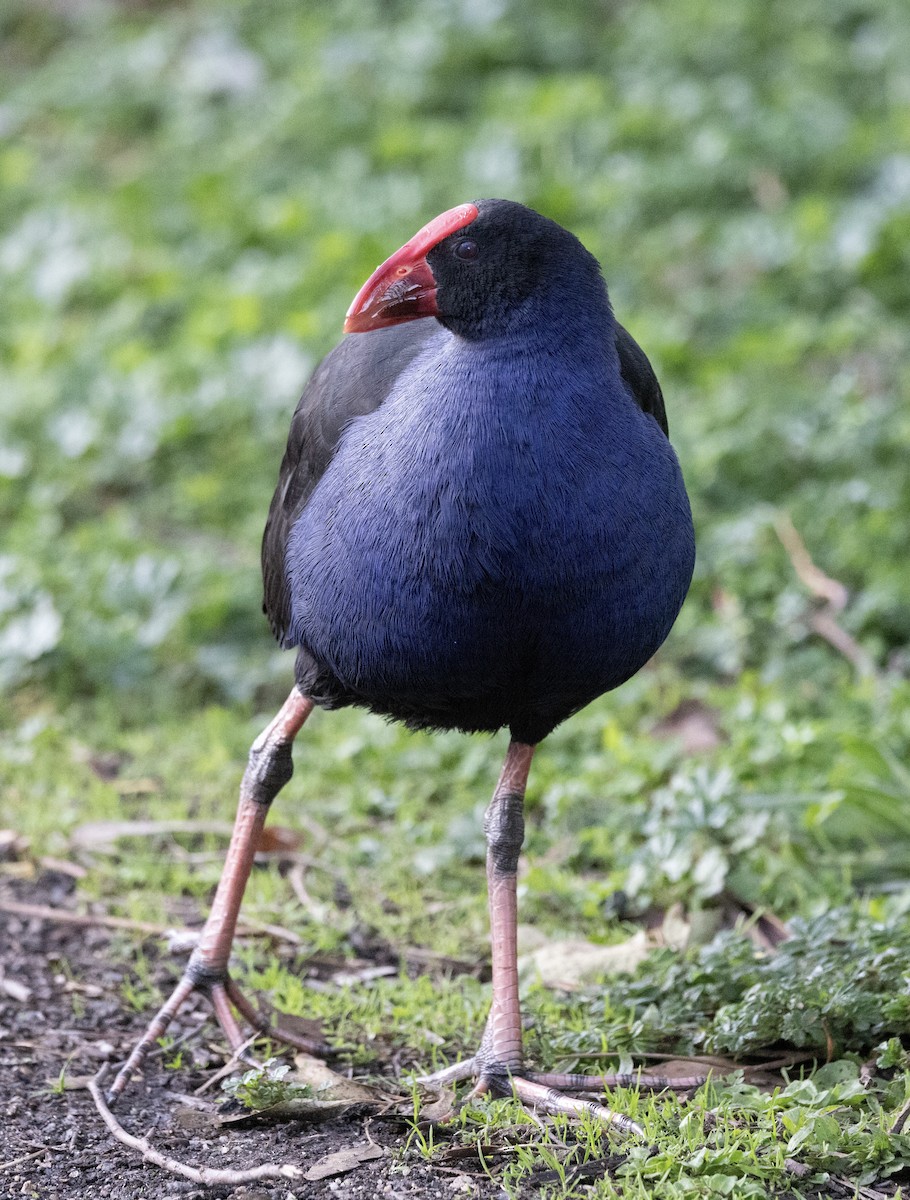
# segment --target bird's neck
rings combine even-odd
[[[588,413],[606,415],[613,407],[612,398],[620,408],[630,401],[623,383],[615,344],[614,321],[608,304],[590,321],[564,315],[562,320],[547,312],[539,319],[493,337],[475,340],[452,337],[438,366],[460,380],[465,401],[470,397],[483,408],[517,410],[529,418],[539,420],[549,411],[561,410],[566,417],[579,408]]]
[[[472,316],[459,317],[439,316],[439,321],[457,338],[469,343],[478,351],[488,349],[495,353],[511,344],[522,350],[532,347],[543,348],[550,357],[562,355],[588,360],[616,358],[614,344],[614,319],[606,287],[592,258],[593,269],[569,271],[550,279],[546,288],[531,293],[518,304],[508,305],[492,304]]]

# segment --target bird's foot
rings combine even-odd
[[[155,1015],[119,1070],[108,1092],[108,1102],[112,1104],[126,1088],[134,1072],[140,1068],[150,1051],[164,1034],[175,1016],[194,992],[207,996],[212,1005],[216,1019],[229,1044],[234,1057],[255,1066],[257,1062],[248,1048],[252,1038],[244,1033],[237,1015],[253,1029],[253,1036],[261,1035],[276,1039],[305,1052],[322,1056],[331,1052],[331,1048],[318,1040],[306,1038],[278,1023],[272,1024],[257,1011],[225,969],[213,969],[191,959],[183,975],[171,994]]]
[[[532,1113],[577,1116],[587,1114],[604,1123],[642,1138],[646,1136],[641,1126],[630,1117],[588,1097],[602,1092],[609,1087],[634,1087],[642,1085],[659,1090],[667,1086],[699,1086],[706,1081],[707,1076],[692,1077],[685,1080],[649,1079],[638,1074],[606,1075],[593,1075],[542,1073],[488,1061],[479,1055],[417,1079],[420,1084],[443,1085],[474,1079],[474,1085],[463,1104],[485,1095],[496,1097],[514,1097]],[[568,1095],[568,1091],[582,1093],[583,1097]]]

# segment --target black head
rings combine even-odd
[[[479,215],[471,224],[445,238],[425,256],[437,284],[438,319],[456,333],[467,338],[483,338],[514,331],[560,311],[567,303],[585,310],[593,303],[606,304],[606,294],[598,263],[575,236],[555,222],[518,203],[494,199],[474,202]]]
[[[375,271],[353,302],[344,327],[349,332],[360,332],[432,315],[461,337],[473,340],[502,336],[542,322],[555,334],[574,316],[610,312],[598,262],[570,232],[527,207],[511,201],[491,199],[460,206],[434,219]]]

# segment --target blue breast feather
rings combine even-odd
[[[430,342],[378,409],[353,421],[289,537],[285,563],[291,594],[292,636],[360,702],[417,724],[486,728],[492,724],[552,725],[637,671],[663,642],[686,595],[695,558],[691,514],[675,453],[657,423],[637,406],[621,380],[616,356],[601,346],[567,355],[510,343],[470,344],[450,335]],[[481,724],[470,712],[491,715]]]

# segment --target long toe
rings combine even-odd
[[[593,1075],[569,1073],[526,1072],[526,1078],[535,1083],[553,1090],[589,1093],[615,1088],[631,1088],[656,1092],[667,1090],[688,1091],[699,1088],[711,1079],[710,1073],[694,1074],[690,1076],[661,1076],[639,1072]]]
[[[552,1075],[522,1071],[514,1074],[505,1068],[496,1069],[481,1065],[479,1056],[452,1065],[431,1074],[418,1077],[417,1083],[435,1086],[474,1080],[474,1086],[459,1104],[458,1108],[486,1096],[515,1096],[530,1112],[579,1117],[588,1115],[623,1132],[644,1138],[644,1130],[630,1117],[591,1099],[567,1095],[566,1091],[576,1091],[588,1094],[602,1092],[615,1078],[617,1086],[635,1086],[638,1076],[615,1076]]]
[[[233,979],[228,978],[225,983],[225,989],[230,1002],[244,1020],[261,1036],[275,1039],[293,1048],[318,1057],[326,1057],[335,1052],[331,1046],[320,1039],[303,1035],[292,1029],[279,1020],[273,1020],[261,1014],[247,998]]]
[[[119,1070],[107,1094],[109,1103],[113,1103],[123,1093],[134,1073],[140,1069],[149,1053],[164,1035],[174,1018],[193,993],[205,994],[211,1001],[216,1019],[235,1057],[255,1066],[256,1060],[248,1049],[250,1039],[244,1032],[235,1013],[248,1023],[254,1033],[283,1042],[297,1049],[323,1057],[331,1052],[331,1048],[320,1040],[303,1037],[279,1023],[272,1024],[260,1014],[244,995],[234,980],[225,971],[215,978],[194,971],[191,963],[171,994],[155,1015]]]
[[[589,1115],[602,1122],[613,1126],[624,1133],[629,1133],[644,1139],[645,1131],[630,1117],[594,1101],[569,1096],[553,1088],[545,1086],[521,1076],[513,1076],[511,1081],[514,1094],[525,1106],[536,1112],[543,1112],[553,1115],[563,1114],[571,1116]]]
[[[451,1065],[432,1073],[418,1077],[417,1082],[421,1084],[434,1085],[442,1085],[459,1082],[478,1076],[477,1058],[471,1058]]]

